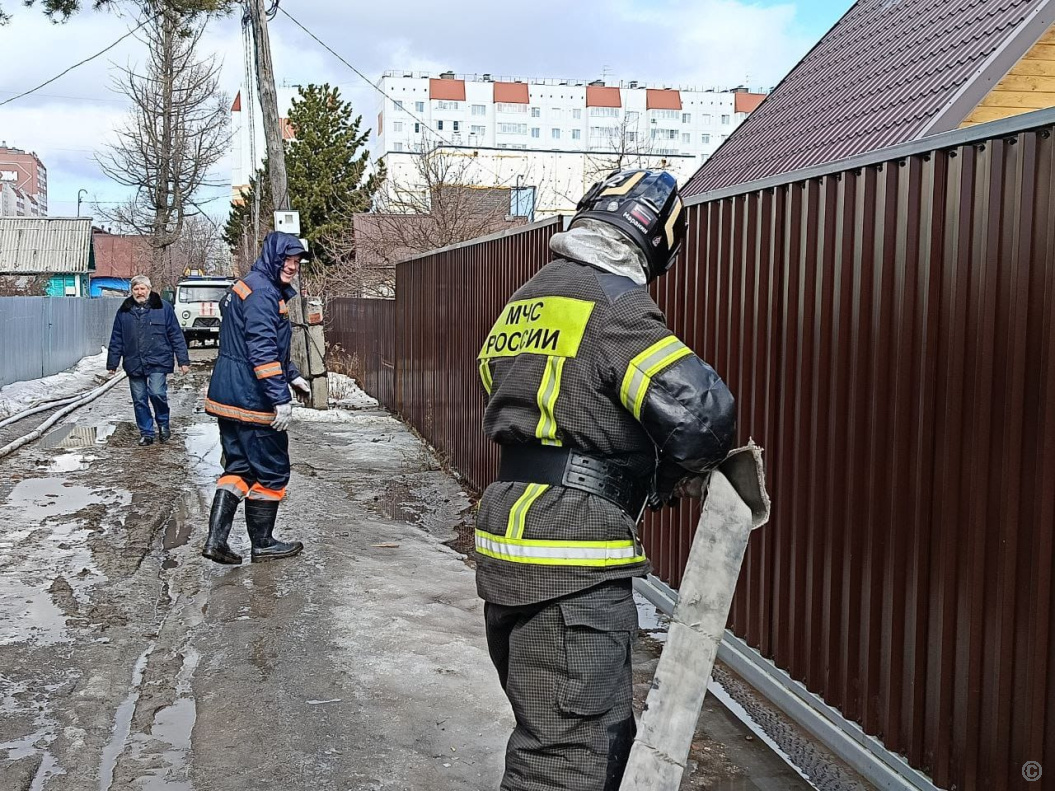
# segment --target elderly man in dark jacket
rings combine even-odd
[[[113,376],[121,360],[129,381],[137,425],[141,434],[139,446],[152,445],[155,437],[154,424],[156,420],[158,437],[164,444],[170,437],[170,411],[167,401],[167,376],[174,372],[173,358],[177,358],[183,375],[189,372],[190,360],[186,343],[172,307],[151,290],[150,280],[145,275],[137,275],[131,279],[131,296],[124,301],[115,318],[108,349],[107,370]]]
[[[274,231],[264,239],[263,251],[247,276],[235,283],[220,304],[222,316],[219,353],[205,403],[206,412],[218,418],[225,467],[217,484],[203,556],[221,564],[238,564],[243,559],[231,550],[227,541],[238,504],[245,499],[245,519],[251,543],[252,562],[295,556],[303,549],[303,543],[278,541],[273,535],[278,509],[291,474],[287,431],[292,415],[291,386],[307,394],[311,388],[290,359],[291,333],[288,304],[297,294],[290,284],[298,272],[301,260],[311,257],[296,236]]]

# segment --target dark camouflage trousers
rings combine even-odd
[[[515,715],[517,723],[508,743],[501,791],[617,791],[635,732],[632,704],[631,644],[637,629],[637,613],[630,579],[615,580],[558,599],[522,606],[485,605],[486,630],[490,654]]]

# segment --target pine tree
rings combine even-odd
[[[369,153],[366,147],[370,131],[360,132],[362,116],[352,117],[352,105],[340,98],[339,89],[323,84],[299,89],[299,98],[294,98],[288,117],[296,138],[288,145],[286,160],[290,207],[300,213],[301,235],[308,239],[322,263],[329,263],[324,244],[352,223],[352,215],[368,210],[385,177],[383,162],[368,174]]]

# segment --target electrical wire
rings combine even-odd
[[[378,84],[373,82],[359,70],[320,39],[287,11],[279,6],[278,10],[309,36],[379,93],[391,101],[397,101],[382,89]],[[405,112],[425,129],[433,133],[443,145],[455,148],[454,144],[421,118],[405,108]],[[492,175],[498,183],[502,183],[502,177],[496,172],[485,165],[477,157],[469,160]]]
[[[129,30],[123,35],[104,49],[72,65],[58,74],[33,88],[18,94],[13,97],[0,102],[0,107],[27,96],[56,81],[71,71],[91,61],[112,49],[124,40],[137,32],[150,21],[149,17],[135,27]]]

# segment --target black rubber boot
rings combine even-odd
[[[215,494],[210,515],[209,534],[202,552],[203,556],[218,563],[232,565],[242,563],[242,557],[232,551],[228,545],[227,541],[240,500],[236,495],[226,489],[218,489]]]
[[[170,426],[166,425],[158,425],[158,436],[160,443],[167,443],[171,436]]]
[[[279,505],[278,501],[246,499],[245,504],[246,523],[251,543],[251,562],[257,562],[292,557],[300,553],[304,549],[301,541],[285,542],[276,540],[273,535]]]
[[[154,436],[142,435],[141,436],[137,444],[141,447],[149,446],[154,443]]]

